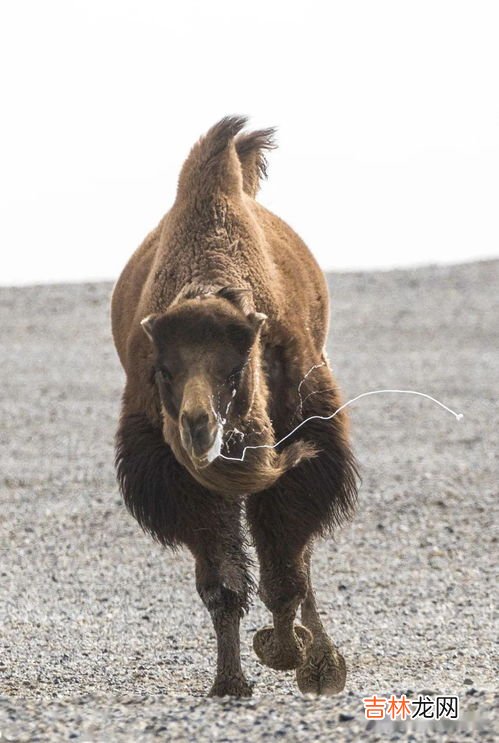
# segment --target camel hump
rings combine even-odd
[[[241,163],[243,178],[243,190],[252,197],[255,197],[260,187],[261,181],[267,177],[267,165],[266,152],[276,148],[275,138],[276,128],[267,128],[246,133],[239,134],[235,141],[237,154]]]
[[[179,178],[177,197],[177,201],[191,201],[202,202],[222,194],[233,198],[238,196],[242,193],[243,185],[243,175],[240,161],[235,148],[234,139],[247,122],[247,118],[243,116],[233,115],[225,117],[215,124],[192,148],[182,168]]]

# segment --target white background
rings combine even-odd
[[[0,284],[115,278],[130,254],[172,203],[180,165],[196,138],[225,113],[248,113],[254,126],[278,125],[280,150],[271,153],[270,178],[261,193],[261,201],[284,218],[304,237],[325,269],[385,267],[475,259],[499,254],[499,151],[499,3],[442,1],[296,2],[200,0],[151,1],[90,0],[23,0],[0,5],[1,131]]]

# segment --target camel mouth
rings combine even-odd
[[[206,456],[202,457],[197,457],[193,455],[191,455],[191,460],[195,466],[196,470],[201,470],[205,469],[211,464],[213,460],[209,460]]]
[[[219,423],[218,423],[213,441],[207,450],[201,453],[195,452],[191,446],[188,453],[191,460],[197,470],[201,470],[204,469],[214,462],[219,456],[221,452],[223,441],[223,426]]]

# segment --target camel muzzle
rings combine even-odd
[[[221,451],[223,435],[223,428],[220,422],[211,420],[209,415],[205,413],[192,414],[184,412],[180,418],[180,436],[182,444],[189,457],[197,469],[202,469],[210,464],[217,458]]]

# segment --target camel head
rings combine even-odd
[[[175,450],[181,448],[182,459],[187,458],[189,469],[202,470],[216,460],[220,453],[224,442],[224,431],[234,427],[250,413],[259,384],[260,356],[259,337],[266,315],[253,311],[251,291],[230,287],[191,297],[187,295],[178,298],[165,313],[149,315],[140,323],[153,345],[155,377],[163,409],[165,437]]]

